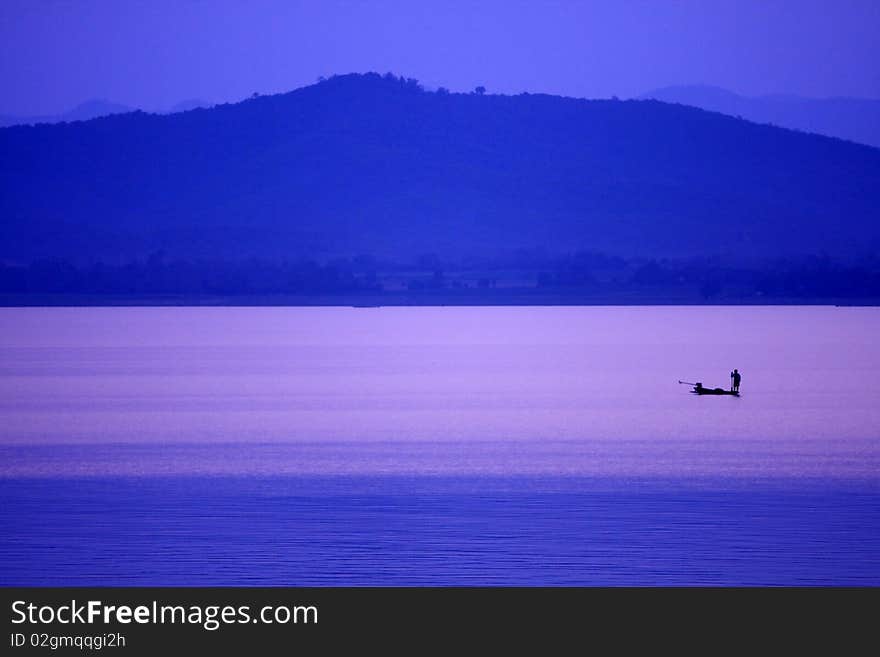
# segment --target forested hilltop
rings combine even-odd
[[[408,263],[428,253],[449,261],[496,259],[519,250],[542,249],[559,259],[581,252],[609,253],[621,258],[796,258],[811,254],[851,260],[876,254],[880,245],[880,149],[755,123],[690,107],[647,100],[588,100],[524,93],[517,96],[425,90],[417,81],[389,75],[341,75],[291,92],[168,115],[134,112],[79,122],[0,128],[0,261],[20,267],[59,258],[85,270],[99,263],[117,268],[161,252],[171,262],[242,262],[255,259],[275,264],[312,260],[320,266],[365,254],[380,261]]]

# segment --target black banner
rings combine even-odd
[[[125,654],[194,654],[205,650],[275,652],[304,649],[330,651],[356,648],[408,647],[417,652],[431,646],[464,646],[476,638],[490,646],[546,645],[560,641],[595,645],[596,640],[614,640],[617,649],[647,641],[678,645],[709,633],[711,643],[744,643],[745,637],[782,638],[787,644],[796,639],[818,640],[821,632],[835,628],[833,644],[837,648],[871,629],[878,599],[878,589],[650,589],[529,588],[8,588],[2,589],[5,655],[67,652]]]

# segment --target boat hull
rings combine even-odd
[[[727,390],[720,388],[694,388],[692,392],[699,395],[722,395],[739,396],[739,392]]]

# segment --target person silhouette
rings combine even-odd
[[[740,384],[741,379],[741,375],[736,368],[731,373],[732,384],[731,389],[734,392],[738,392]]]

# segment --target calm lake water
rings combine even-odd
[[[0,308],[0,585],[813,585],[880,585],[880,321],[880,308],[765,307],[116,308]],[[743,373],[741,398],[696,396],[679,379],[726,387],[734,366]]]

